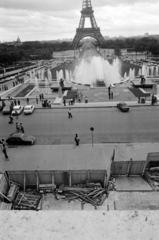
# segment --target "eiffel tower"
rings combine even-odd
[[[83,0],[82,10],[81,13],[81,17],[80,21],[79,26],[76,30],[76,34],[73,40],[72,44],[75,49],[77,45],[82,38],[87,37],[92,37],[96,39],[101,44],[102,44],[106,41],[105,40],[100,31],[100,28],[98,27],[93,13],[94,13],[93,9],[92,8],[91,0]],[[84,28],[86,18],[88,18],[90,19],[91,27],[89,28]]]

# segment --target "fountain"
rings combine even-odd
[[[78,67],[77,65],[73,73],[73,81],[78,84],[87,84],[89,85],[96,84],[97,81],[104,81],[104,82],[108,87],[110,84],[119,83],[121,82],[120,67],[120,61],[117,59],[114,60],[112,64],[112,65],[106,60],[98,56],[93,56],[93,57],[88,60],[89,59],[82,59]]]
[[[39,92],[39,86],[38,79],[35,75],[34,81],[35,81],[36,92]]]

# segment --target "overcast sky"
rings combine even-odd
[[[78,27],[81,14],[82,4],[83,0],[0,0],[0,42],[17,40],[18,35],[22,41],[49,40],[69,38],[73,38]],[[124,36],[143,35],[144,33],[155,34],[159,34],[159,0],[91,0],[96,21],[101,30],[102,35],[111,37],[120,35]],[[86,20],[86,26],[89,27],[89,22]]]

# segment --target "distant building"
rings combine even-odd
[[[6,44],[8,45],[19,46],[23,44],[20,39],[18,35],[18,37],[17,40],[12,42],[7,42]]]

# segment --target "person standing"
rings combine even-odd
[[[71,109],[69,109],[68,112],[68,118],[73,118],[71,111]]]
[[[19,132],[20,131],[20,127],[17,121],[16,124],[16,131]]]
[[[1,142],[1,147],[3,154],[4,152],[5,160],[8,161],[9,161],[9,157],[8,157],[6,148],[4,139],[2,139]]]
[[[75,138],[74,139],[77,147],[79,145],[80,139],[78,134],[75,134]]]
[[[23,134],[24,132],[24,128],[21,122],[20,125],[20,130]]]
[[[64,97],[63,102],[64,106],[66,106],[66,99]]]
[[[28,106],[29,104],[29,98],[26,99]]]
[[[111,97],[111,93],[109,92],[108,92],[109,99],[109,101]]]
[[[18,102],[17,100],[19,107],[20,105],[20,100],[18,98]]]
[[[36,104],[38,104],[38,97],[36,95]]]
[[[15,112],[16,119],[18,119],[18,113],[16,109]]]
[[[16,106],[17,102],[16,103],[16,99],[14,99],[14,106]]]

